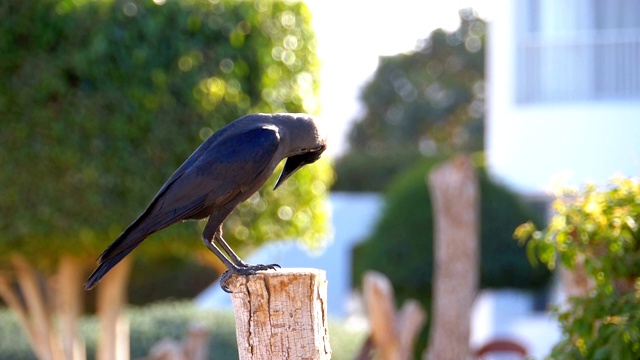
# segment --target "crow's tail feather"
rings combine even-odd
[[[88,278],[84,285],[85,289],[89,290],[96,286],[97,284],[107,272],[121,261],[126,256],[145,240],[150,234],[137,231],[130,231],[131,226],[122,234],[102,253],[98,259],[99,266],[97,268]]]
[[[131,248],[126,251],[119,253],[112,257],[101,262],[95,271],[92,273],[84,284],[85,290],[89,290],[96,286],[97,284],[107,272],[121,261],[127,254],[133,250],[133,248]]]
[[[154,213],[153,208],[157,198],[150,204],[148,209],[142,214],[131,224],[125,230],[98,258],[98,267],[90,276],[84,284],[86,290],[93,288],[109,270],[119,263],[122,259],[132,251],[149,236],[179,221],[190,218],[203,210],[202,205],[207,196],[204,195],[194,201],[188,206],[183,207],[177,211],[172,211],[159,215]]]

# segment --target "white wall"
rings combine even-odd
[[[599,183],[604,183],[614,175],[638,176],[640,172],[640,103],[600,103],[592,104],[555,105],[520,107],[507,107],[493,116],[488,145],[488,155],[491,172],[499,179],[521,192],[532,194],[547,190],[559,173],[570,176],[568,183],[578,185],[588,181]]]
[[[489,27],[487,59],[487,102],[486,145],[489,172],[498,180],[525,194],[532,195],[544,193],[560,174],[570,175],[568,185],[579,185],[587,181],[603,183],[615,175],[640,176],[640,101],[549,102],[519,105],[515,101],[515,20],[514,0],[496,0],[494,15]]]
[[[480,291],[473,304],[470,343],[475,350],[493,340],[499,339],[512,341],[524,347],[527,351],[527,355],[535,359],[542,359],[549,354],[554,344],[561,339],[561,330],[558,322],[548,312],[533,312],[533,296],[531,292],[511,289],[487,290]]]

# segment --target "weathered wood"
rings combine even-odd
[[[461,156],[434,169],[429,175],[427,181],[434,210],[434,225],[435,229],[434,248],[435,253],[432,320],[429,343],[429,347],[425,353],[425,358],[434,359],[467,359],[470,355],[469,342],[471,309],[478,287],[479,252],[478,209],[479,187],[476,172],[469,158]]]
[[[427,315],[418,301],[414,299],[408,299],[403,304],[397,315],[397,319],[399,326],[399,337],[401,352],[401,359],[412,359],[415,342],[427,319]]]
[[[232,291],[232,300],[235,314],[237,341],[240,360],[302,359],[315,360],[331,359],[331,351],[329,341],[327,317],[327,284],[325,272],[317,269],[296,269],[291,268],[260,272],[256,275],[244,276],[233,275],[227,283]]]
[[[391,283],[387,277],[380,273],[373,271],[366,271],[363,280],[363,293],[367,309],[371,330],[371,341],[380,359],[389,360],[404,360],[412,358],[413,345],[418,334],[426,320],[426,315],[416,300],[409,299],[404,303],[400,311],[396,314],[394,293]]]
[[[381,359],[390,360],[400,360],[400,346],[398,338],[398,326],[395,313],[395,300],[391,283],[383,274],[372,271],[367,271],[363,277],[363,294],[367,309],[368,318],[371,330],[371,338],[374,348]]]

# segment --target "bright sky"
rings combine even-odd
[[[313,25],[318,41],[318,53],[322,63],[321,78],[321,116],[328,125],[330,137],[327,152],[333,157],[346,151],[346,138],[351,122],[363,111],[358,99],[361,88],[374,73],[380,55],[391,55],[414,50],[417,40],[425,38],[435,29],[455,30],[459,24],[458,9],[473,7],[483,18],[487,19],[485,0],[448,0],[443,1],[423,0],[400,0],[386,1],[346,0],[339,1],[323,0],[305,0],[313,15]]]

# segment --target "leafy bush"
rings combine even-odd
[[[127,312],[130,323],[131,347],[131,359],[137,359],[145,357],[153,344],[166,337],[176,340],[182,339],[189,325],[193,323],[198,323],[205,327],[211,334],[209,348],[210,357],[217,359],[233,359],[238,357],[233,314],[229,312],[225,312],[197,309],[189,302],[170,302],[156,304],[138,308],[130,308]],[[0,308],[0,353],[3,358],[19,360],[30,360],[35,359],[24,336],[19,328],[15,314]],[[329,328],[330,340],[333,353],[332,359],[354,359],[366,335],[363,331],[358,331],[351,329],[339,321],[329,321]],[[80,330],[86,339],[87,351],[90,360],[95,352],[98,323],[94,317],[87,317],[82,320]]]
[[[522,242],[526,242],[532,261],[539,260],[553,270],[558,262],[571,269],[579,264],[590,281],[590,289],[584,296],[571,298],[567,308],[556,310],[563,330],[563,339],[553,349],[551,357],[561,359],[585,358],[592,359],[636,359],[640,357],[640,263],[640,181],[631,179],[614,179],[607,188],[601,189],[593,185],[587,185],[581,190],[564,190],[553,203],[555,213],[547,228],[540,230],[531,222],[524,223],[516,229],[514,236]]]
[[[332,191],[359,191],[384,192],[394,176],[424,158],[421,154],[413,149],[407,148],[403,149],[395,148],[392,152],[387,152],[375,155],[365,151],[352,150],[348,153],[337,159],[335,163],[336,180],[332,187]]]
[[[438,159],[430,159],[421,162],[409,170],[398,175],[391,184],[385,196],[385,206],[381,218],[370,236],[354,249],[354,283],[359,284],[365,271],[372,269],[384,273],[393,283],[398,305],[410,297],[420,301],[428,314],[430,309],[433,271],[433,216],[429,192],[424,178]],[[549,272],[542,267],[532,268],[528,263],[525,250],[512,240],[512,232],[515,227],[527,219],[539,219],[536,214],[507,189],[491,181],[482,169],[478,169],[481,195],[480,214],[481,235],[480,287],[485,288],[509,287],[535,289],[545,285],[549,277]],[[426,342],[427,326],[422,335],[423,346]]]
[[[391,280],[400,300],[410,297],[420,300],[425,298],[431,291],[433,240],[433,216],[429,193],[425,181],[425,177],[429,170],[439,160],[431,159],[422,162],[411,169],[399,175],[393,182],[385,196],[385,206],[381,219],[370,236],[356,248],[354,256],[354,283],[359,283],[362,275],[368,268],[384,272]],[[514,228],[524,220],[534,218],[536,224],[542,224],[540,217],[506,188],[491,181],[480,168],[478,171],[481,195],[480,212],[481,263],[480,286],[484,288],[514,287],[534,289],[543,286],[549,277],[549,272],[542,268],[532,269],[528,263],[525,250],[513,242],[511,235]]]
[[[158,2],[138,0],[73,1],[69,0],[6,0],[0,8],[0,111],[2,115],[0,188],[4,189],[0,202],[0,257],[17,250],[28,256],[33,254],[37,264],[54,266],[59,254],[74,253],[91,260],[140,212],[175,168],[212,132],[234,119],[249,112],[314,112],[318,82],[315,43],[308,10],[302,2],[261,1],[253,2],[190,0]],[[326,192],[332,173],[326,161],[298,173],[293,182],[274,193],[270,188],[241,206],[227,224],[226,238],[238,249],[270,239],[305,236],[311,242],[323,235],[327,215],[319,204]],[[154,246],[143,246],[143,253],[173,254],[179,257],[202,248],[194,226],[179,225],[155,235]],[[278,207],[286,205],[295,212],[289,221],[277,217]],[[189,235],[193,240],[176,240]]]

